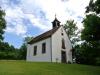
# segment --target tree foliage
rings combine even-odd
[[[81,47],[83,49],[82,52],[81,57],[85,60],[81,60],[85,63],[84,64],[99,65],[100,65],[100,63],[97,62],[100,61],[100,17],[98,17],[98,16],[94,14],[89,14],[91,15],[87,15],[86,18],[85,18],[83,23],[84,27],[83,32],[82,30],[81,36],[82,40],[84,40],[85,41]],[[83,56],[85,57],[82,57]]]
[[[0,45],[0,59],[18,59],[19,57],[19,50],[15,48],[13,47],[15,46],[10,45],[6,42],[1,42]]]
[[[92,41],[99,41],[100,39],[100,17],[98,17],[98,16],[94,14],[89,14],[91,15],[87,15],[83,22],[84,28],[82,32],[82,40],[86,40],[87,42]]]
[[[27,47],[25,43],[24,42],[20,48],[20,59],[26,59],[26,57]]]
[[[78,29],[75,22],[73,21],[75,20],[67,20],[65,24],[64,23],[64,27],[69,38],[74,48],[76,42],[79,40],[78,37],[78,32],[77,31]]]
[[[4,30],[6,27],[6,22],[4,18],[5,17],[5,13],[0,7],[0,43],[3,39]]]
[[[84,41],[79,48],[80,48],[79,52],[78,50],[77,61],[83,64],[98,65],[100,65],[100,16],[99,18],[100,10],[100,0],[96,0],[94,3],[94,0],[90,0],[89,6],[88,6],[86,11],[87,13],[92,12],[94,12],[87,15],[86,16],[83,21],[84,30],[83,28],[81,35],[81,39]]]
[[[77,36],[76,35],[75,31],[78,29],[76,25],[76,23],[74,23],[74,20],[67,20],[64,26],[64,28],[65,28],[70,39],[73,37]]]
[[[25,36],[24,41],[21,47],[20,48],[20,59],[26,59],[27,47],[27,42],[28,42],[33,38],[31,37],[26,37]]]
[[[98,14],[100,14],[100,0],[95,0],[97,1],[93,0],[90,0],[89,6],[87,6],[87,8],[86,13],[90,12],[94,12]]]

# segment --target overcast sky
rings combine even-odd
[[[56,14],[58,19],[61,23],[62,24],[64,24],[66,20],[73,19],[74,19],[76,23],[77,21],[77,25],[79,28],[80,29],[82,28],[82,24],[81,23],[85,15],[86,6],[88,5],[90,0],[0,0],[1,1],[0,4],[2,8],[3,9],[4,9],[6,14],[5,18],[7,22],[7,29],[6,27],[4,36],[5,37],[4,41],[9,42],[9,44],[11,44],[18,48],[22,45],[24,37],[29,36],[35,36],[40,34],[52,28],[52,24],[51,23],[54,19],[55,18],[55,14]]]

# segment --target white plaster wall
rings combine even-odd
[[[61,28],[59,28],[52,36],[52,62],[61,62],[61,37],[60,32],[61,34]]]
[[[50,41],[51,43],[51,38],[47,38],[47,39],[40,41],[31,45],[28,44],[27,51],[27,61],[31,61],[40,62],[51,62],[51,46]],[[46,53],[43,54],[42,51],[42,43],[46,42],[44,43],[46,43]],[[37,54],[38,55],[34,56],[33,53],[34,48],[33,50],[34,46],[37,46]]]
[[[62,31],[64,35],[61,37],[64,38],[65,42],[66,50],[65,48],[66,53],[67,57],[66,55],[67,59],[67,63],[68,61],[72,62],[72,50],[71,52],[72,46],[71,41],[69,39],[68,34],[67,36],[66,32],[62,26],[61,31]]]
[[[52,62],[61,62],[61,50],[67,51],[66,52],[66,60],[72,62],[72,54],[70,50],[72,49],[72,47],[69,39],[63,27],[61,26],[52,36]],[[62,47],[62,38],[64,38],[65,42],[66,49],[62,49],[61,45]],[[63,32],[63,36],[62,37],[61,32]]]

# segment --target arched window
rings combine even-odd
[[[63,29],[61,27],[61,34],[63,37]]]
[[[63,38],[62,41],[62,49],[65,49],[65,42]]]
[[[46,53],[46,43],[42,43],[42,53]]]
[[[34,46],[33,56],[34,54],[34,56],[37,55],[37,46]]]

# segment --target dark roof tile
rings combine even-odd
[[[49,37],[54,33],[57,31],[60,26],[58,27],[56,27],[40,35],[34,38],[30,41],[29,40],[28,44],[32,44],[36,42],[40,41]]]

